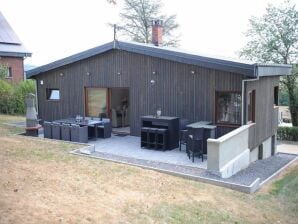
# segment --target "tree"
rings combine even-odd
[[[0,79],[3,79],[8,76],[8,66],[4,64],[0,63]]]
[[[296,9],[296,5],[291,3],[290,0],[287,0],[278,7],[269,4],[264,15],[261,18],[253,17],[249,20],[250,24],[250,27],[246,34],[249,39],[247,44],[240,53],[241,57],[263,63],[297,64],[298,58],[298,12]],[[293,66],[293,71],[291,76],[287,76],[281,79],[282,86],[287,90],[289,97],[289,104],[292,121],[293,126],[298,126],[298,99],[297,66]]]
[[[170,46],[177,46],[179,41],[178,36],[173,33],[179,26],[176,21],[176,15],[172,15],[168,16],[161,13],[162,8],[162,4],[160,0],[124,0],[124,6],[120,15],[121,21],[120,26],[120,33],[134,41],[142,43],[151,43],[151,25],[153,19],[161,19],[163,22],[163,45]]]

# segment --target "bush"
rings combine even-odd
[[[0,79],[0,113],[11,114],[24,114],[26,110],[25,99],[28,93],[33,93],[34,95],[36,91],[35,88],[35,81],[31,80],[27,80],[23,81],[18,84],[9,83],[9,82]]]
[[[278,140],[283,140],[294,141],[298,141],[298,127],[278,127],[277,132],[277,136]]]

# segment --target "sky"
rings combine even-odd
[[[32,53],[32,57],[25,60],[25,63],[37,66],[42,65],[111,41],[113,40],[113,29],[106,24],[113,23],[119,23],[119,13],[123,4],[121,0],[115,5],[106,3],[106,0],[0,0],[0,10],[4,15],[28,50]],[[247,41],[245,36],[245,32],[248,28],[248,21],[251,16],[260,16],[265,13],[266,6],[270,3],[278,6],[284,0],[185,0],[181,1],[177,0],[161,0],[164,4],[163,13],[170,15],[177,14],[177,21],[180,26],[178,32],[180,35],[180,48],[190,51],[206,54],[237,58],[239,50],[244,46]],[[291,0],[297,4],[298,6],[298,0]],[[124,39],[120,37],[119,40]]]

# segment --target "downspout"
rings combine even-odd
[[[258,65],[256,64],[254,64],[254,77],[257,77],[253,79],[243,79],[242,82],[242,102],[241,119],[242,117],[241,122],[241,126],[245,125],[247,121],[246,120],[246,99],[247,101],[246,92],[246,88],[245,84],[246,82],[250,82],[259,80],[258,69]]]
[[[35,94],[36,98],[35,96],[36,104],[36,108],[38,119],[40,119],[39,116],[39,110],[38,95],[38,80],[37,79],[33,79],[35,80],[35,86],[36,86],[35,90]]]

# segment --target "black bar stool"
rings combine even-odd
[[[168,130],[166,129],[158,128],[156,131],[157,144],[157,148],[162,149],[164,151],[166,149],[167,141],[167,134]]]

